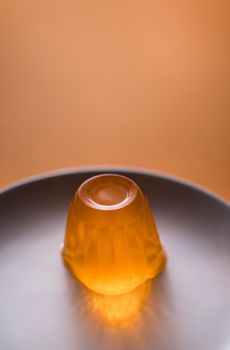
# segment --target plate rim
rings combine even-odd
[[[165,180],[169,182],[173,182],[177,184],[182,186],[191,188],[191,189],[203,194],[230,209],[230,202],[227,200],[208,189],[195,183],[194,183],[171,174],[165,173],[160,171],[152,170],[147,168],[139,167],[125,166],[98,165],[94,166],[82,166],[74,167],[62,168],[40,173],[30,176],[24,178],[13,182],[8,185],[4,186],[0,189],[0,196],[6,194],[11,191],[13,191],[20,187],[24,186],[48,179],[70,175],[78,174],[97,171],[103,172],[127,172],[133,174],[145,175],[154,177],[159,178]]]

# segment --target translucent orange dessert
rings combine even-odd
[[[77,278],[92,291],[102,294],[113,295],[128,292],[159,273],[165,264],[166,259],[147,200],[138,186],[131,180],[123,176],[111,174],[105,174],[88,179],[81,185],[74,196],[70,206],[66,230],[63,253],[64,261]]]

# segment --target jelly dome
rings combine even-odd
[[[105,174],[88,179],[81,185],[75,194],[69,209],[63,252],[64,262],[78,279],[91,290],[98,293],[112,295],[128,292],[159,273],[165,264],[166,259],[148,202],[138,185],[131,180],[123,176],[112,174]]]

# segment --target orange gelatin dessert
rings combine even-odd
[[[78,279],[91,290],[98,293],[112,295],[128,292],[149,279],[157,275],[163,268],[166,260],[148,202],[139,187],[131,180],[123,176],[111,174],[105,174],[88,179],[81,185],[74,196],[70,206],[63,250],[64,262]]]

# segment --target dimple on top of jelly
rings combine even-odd
[[[81,199],[88,205],[96,209],[101,210],[113,210],[122,208],[130,203],[137,195],[137,185],[131,180],[125,177],[117,175],[108,174],[96,176],[84,182],[79,188],[78,193]]]

